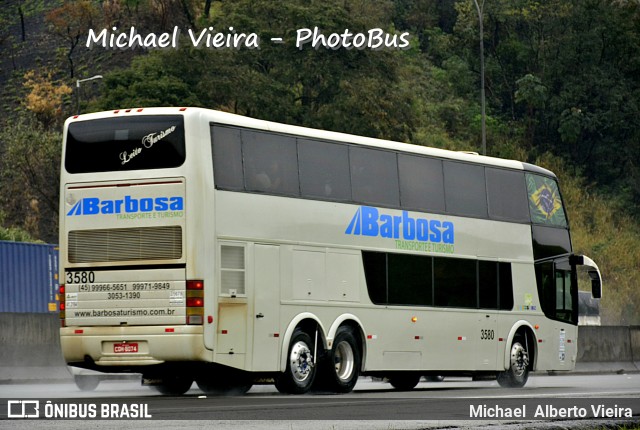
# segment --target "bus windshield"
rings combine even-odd
[[[136,116],[121,118],[109,118],[71,123],[68,129],[64,165],[68,173],[80,173],[172,168],[181,166],[185,160],[185,145],[184,120],[182,115],[155,115],[153,116]]]

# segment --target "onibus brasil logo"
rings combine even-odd
[[[351,235],[387,238],[395,240],[396,249],[412,250],[432,252],[454,253],[455,234],[454,223],[447,221],[441,221],[436,219],[414,218],[407,211],[403,211],[401,216],[382,213],[375,207],[362,206],[356,211],[344,234]]]
[[[95,197],[86,197],[80,200],[68,211],[67,216],[108,215],[115,214],[122,218],[130,218],[151,217],[152,214],[157,213],[161,214],[161,217],[170,217],[181,216],[184,209],[184,198],[180,196],[145,198],[137,199],[128,195],[121,199],[102,199]]]

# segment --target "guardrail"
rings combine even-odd
[[[0,313],[0,382],[9,381],[51,379],[70,379],[71,376],[62,357],[59,338],[60,319],[57,313],[48,314],[38,313]]]
[[[15,313],[0,313],[0,382],[28,380],[72,379],[62,358],[59,340],[59,318],[57,314]],[[640,326],[580,326],[579,330],[578,343],[578,358],[575,372],[611,373],[640,372]]]
[[[615,372],[619,373],[640,371],[640,326],[580,326],[578,340],[578,353],[576,371],[585,372]]]

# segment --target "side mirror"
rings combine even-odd
[[[590,258],[586,256],[582,255],[574,255],[571,262],[577,266],[582,266],[586,269],[589,276],[591,280],[592,290],[592,297],[599,300],[602,296],[602,278],[598,267],[596,263]]]
[[[588,271],[588,275],[589,275],[591,279],[592,289],[592,297],[596,299],[600,299],[602,296],[602,282],[600,277],[600,273],[595,271]]]

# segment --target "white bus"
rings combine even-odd
[[[413,389],[422,376],[459,375],[497,379],[502,386],[524,387],[530,371],[573,370],[576,361],[578,306],[576,267],[585,266],[592,279],[593,297],[601,297],[601,277],[595,262],[572,252],[568,222],[554,173],[525,163],[280,124],[200,108],[144,108],[95,113],[71,117],[65,123],[61,174],[60,239],[62,351],[68,365],[106,372],[135,372],[164,393],[182,394],[195,382],[207,393],[245,392],[255,383],[273,382],[281,392],[304,393],[314,387],[348,393],[362,374],[385,378],[397,389]]]

